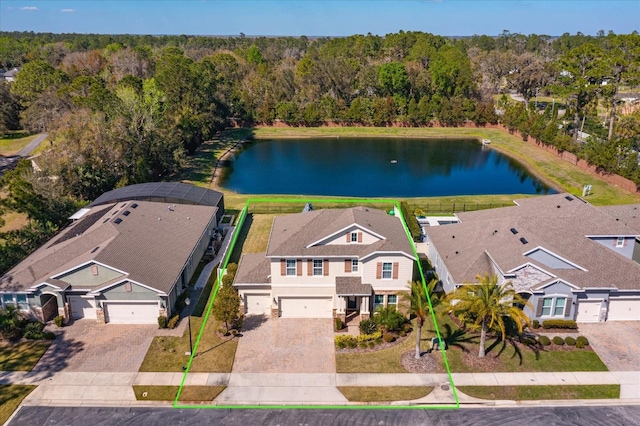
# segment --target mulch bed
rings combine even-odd
[[[440,368],[439,363],[434,357],[435,353],[423,353],[420,359],[415,359],[415,350],[407,350],[401,356],[401,364],[409,373],[436,373],[441,372],[442,369]]]
[[[335,349],[336,353],[359,353],[374,352],[385,349],[395,346],[399,344],[409,337],[412,333],[408,333],[403,337],[398,336],[394,342],[387,343],[383,341],[381,344],[376,345],[372,348],[366,347],[368,348],[361,348],[358,346],[355,348],[346,348],[340,349],[336,347]]]

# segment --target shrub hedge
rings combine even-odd
[[[570,346],[575,346],[576,344],[576,339],[570,336],[569,336],[565,338],[565,343]]]
[[[552,340],[555,345],[557,345],[561,346],[565,344],[564,340],[563,338],[559,336],[554,336]]]
[[[538,337],[538,341],[541,345],[545,346],[549,346],[551,343],[550,339],[546,336],[542,335]]]
[[[589,342],[587,338],[583,336],[578,336],[576,340],[576,344],[581,344],[584,346],[582,347],[589,345]]]
[[[544,320],[541,326],[545,329],[577,329],[577,324],[575,320]]]

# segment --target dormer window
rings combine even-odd
[[[616,248],[619,248],[624,246],[624,237],[618,237],[616,243]]]
[[[358,241],[358,233],[356,232],[351,232],[350,237],[350,241],[353,242],[357,243]]]

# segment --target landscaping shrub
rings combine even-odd
[[[335,329],[336,330],[342,330],[343,328],[343,323],[341,319],[342,318],[337,317],[334,319]]]
[[[576,348],[581,349],[583,349],[585,346],[584,342],[580,341],[576,341]]]
[[[404,337],[408,334],[403,330],[402,330],[398,332],[398,334],[400,337]]]
[[[55,340],[56,336],[55,333],[48,331],[44,331],[43,334],[43,339],[50,340]]]
[[[166,316],[162,315],[157,318],[159,328],[163,329],[168,327],[167,326],[168,320]]]
[[[351,335],[336,335],[334,338],[335,343],[337,347],[341,349],[347,347],[355,347],[357,343],[357,341],[355,337]]]
[[[406,201],[402,201],[400,204],[400,208],[405,221],[411,235],[414,241],[420,241],[421,232],[421,228],[414,214],[411,213],[411,209]]]
[[[561,346],[565,344],[564,340],[563,338],[559,336],[554,336],[552,340],[555,345],[557,345]]]
[[[170,329],[174,329],[177,324],[179,320],[179,315],[174,315],[168,322],[168,328]]]
[[[368,347],[368,343],[366,342],[360,342],[359,345],[360,348],[365,349]]]
[[[389,333],[383,333],[382,338],[385,343],[390,343],[395,341],[396,339],[396,338],[393,334]]]
[[[23,337],[27,339],[39,340],[44,338],[43,334],[44,324],[40,322],[30,322],[25,326]]]
[[[542,335],[538,337],[538,341],[541,345],[545,346],[549,346],[551,343],[550,339],[546,336]]]
[[[335,342],[336,346],[338,349],[342,349],[346,348],[346,343],[343,341],[338,341],[340,342]]]
[[[573,337],[569,336],[565,338],[565,343],[570,346],[574,346],[576,345],[576,341]]]
[[[540,327],[540,323],[539,320],[533,320],[532,322],[532,326],[534,329],[538,329]]]
[[[371,334],[361,334],[357,337],[357,341],[359,342],[363,342],[374,341],[381,337],[383,332],[377,331]]]
[[[406,317],[393,306],[380,307],[374,315],[374,321],[379,325],[383,327],[388,331],[398,331],[407,321]]]
[[[582,336],[578,336],[576,340],[576,346],[577,344],[581,344],[583,345],[582,347],[589,345],[588,339],[586,337]]]
[[[368,347],[370,348],[374,348],[376,344],[376,342],[374,341],[369,341],[368,343]]]
[[[58,327],[63,327],[64,325],[64,317],[59,315],[54,318],[54,324]]]
[[[403,325],[402,330],[406,333],[410,333],[412,330],[412,326],[410,322],[408,322]]]
[[[360,322],[359,327],[360,333],[368,335],[372,334],[376,332],[378,328],[378,324],[373,320],[371,319],[367,319]]]
[[[357,343],[355,339],[353,339],[346,342],[347,343],[347,347],[352,349],[357,347]]]
[[[541,326],[545,329],[577,329],[577,325],[576,321],[572,320],[544,320]]]

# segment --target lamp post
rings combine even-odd
[[[190,320],[190,311],[188,308],[188,321],[189,341],[190,349],[187,355],[191,356],[192,352],[192,338]],[[186,306],[189,307],[191,300],[190,302],[190,298],[186,298],[185,301]]]

